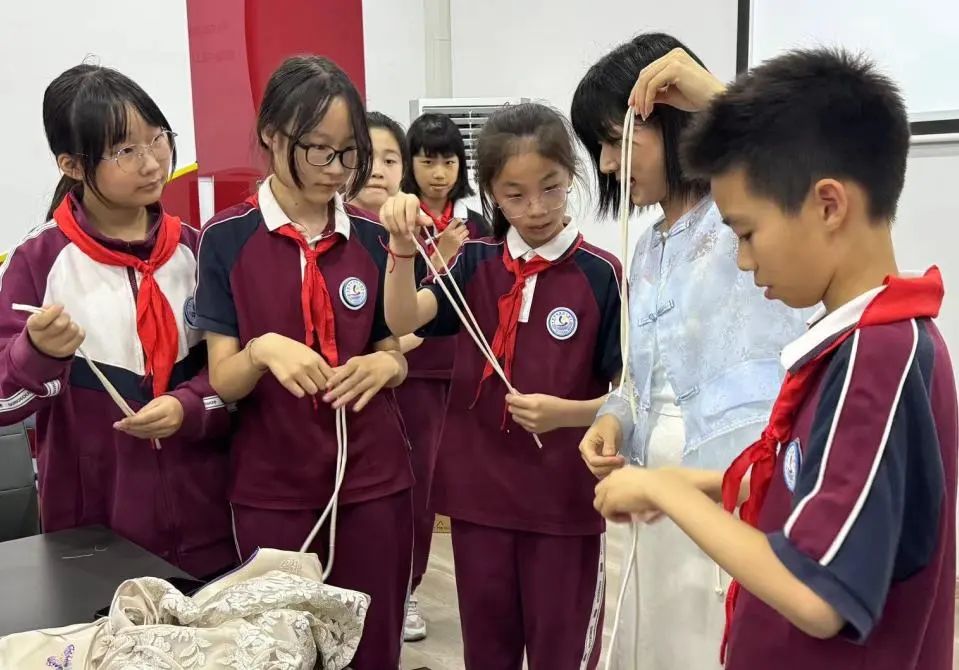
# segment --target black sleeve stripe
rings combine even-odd
[[[618,294],[620,287],[619,274],[616,267],[607,259],[585,248],[581,247],[573,257],[574,261],[589,281],[593,294],[599,305],[605,304],[605,296],[610,283],[616,284]]]
[[[465,294],[465,287],[469,282],[478,267],[491,258],[499,256],[503,243],[490,240],[466,240],[460,252],[449,266],[449,272],[458,282]],[[437,268],[442,276],[446,274],[443,268]],[[457,269],[463,263],[463,269]]]
[[[484,214],[468,208],[467,224],[472,235],[476,238],[483,237],[487,237],[492,235],[492,228],[490,224],[483,215]]]
[[[230,284],[230,275],[243,247],[256,231],[263,219],[257,208],[250,206],[240,206],[227,210],[207,224],[201,232],[196,253],[196,283],[193,296],[185,306],[185,319],[192,328],[203,329],[205,323],[211,331],[235,336],[238,330],[237,317]]]
[[[350,215],[351,229],[361,243],[367,250],[378,266],[383,266],[387,253],[383,246],[388,243],[389,235],[385,228],[377,222],[362,216]]]
[[[197,259],[203,254],[204,243],[209,240],[209,245],[214,247],[213,252],[224,264],[227,270],[231,270],[243,247],[256,231],[263,219],[257,208],[252,208],[246,212],[227,218],[212,221],[203,229],[197,247]]]
[[[585,246],[581,246],[573,256],[573,260],[588,282],[600,316],[599,332],[594,357],[594,369],[597,375],[611,382],[621,373],[623,365],[620,338],[620,316],[621,304],[618,266],[613,262]]]

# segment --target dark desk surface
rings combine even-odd
[[[126,579],[144,576],[164,578],[189,577],[184,572],[102,527],[88,527],[41,535],[0,543],[0,635],[34,629],[56,627],[93,620],[96,611],[110,605],[116,588]]]

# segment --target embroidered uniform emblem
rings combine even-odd
[[[355,277],[349,277],[342,282],[339,291],[341,300],[345,306],[352,310],[358,310],[364,306],[367,300],[368,294],[367,288],[363,281]]]
[[[552,310],[547,317],[547,328],[550,334],[557,340],[567,340],[575,334],[578,326],[578,319],[574,312],[570,309],[565,307],[559,307]]]
[[[798,481],[798,478],[802,463],[802,457],[801,444],[799,440],[795,439],[787,446],[785,455],[783,459],[783,475],[785,483],[790,492],[794,492]]]

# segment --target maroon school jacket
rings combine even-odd
[[[24,327],[29,315],[12,309],[11,304],[60,304],[86,332],[83,348],[135,411],[152,399],[151,379],[144,378],[145,362],[136,329],[136,291],[140,278],[134,270],[97,264],[72,244],[52,221],[33,229],[12,251],[0,270],[0,424],[9,425],[36,414],[40,503],[43,528],[47,532],[100,523],[194,575],[203,576],[229,568],[236,560],[226,493],[229,419],[227,408],[209,385],[205,369],[206,349],[200,337],[185,327],[182,307],[193,290],[198,232],[184,224],[178,249],[155,276],[172,307],[179,327],[179,349],[169,392],[183,404],[184,422],[178,433],[162,441],[162,451],[153,450],[150,443],[117,431],[111,426],[124,417],[83,358],[53,359],[35,349]],[[154,223],[146,242],[128,243],[104,238],[89,226],[79,205],[74,207],[79,224],[102,244],[146,259],[155,240],[159,209],[153,211]]]

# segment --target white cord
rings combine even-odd
[[[621,351],[622,369],[619,388],[615,392],[627,400],[631,412],[635,417],[635,395],[632,388],[632,381],[629,363],[630,341],[630,327],[628,299],[628,271],[626,270],[629,251],[628,230],[631,205],[630,195],[631,167],[635,118],[635,110],[629,106],[623,123],[621,144],[619,217],[622,245],[622,262],[624,267],[621,283]],[[626,563],[621,573],[622,581],[617,601],[614,622],[605,664],[605,670],[610,670],[615,650],[615,645],[626,592],[631,578],[638,585],[638,552],[639,522],[634,519],[630,525],[630,549]],[[634,657],[632,667],[638,667],[638,646],[635,640],[632,645]]]
[[[605,670],[610,670],[615,650],[615,644],[619,630],[626,592],[631,578],[638,583],[638,565],[637,558],[639,525],[634,520],[631,524],[630,533],[630,549],[624,569],[621,573],[621,583],[616,605],[615,617],[605,664]],[[633,644],[634,654],[634,664],[630,667],[637,667],[638,656],[635,656],[636,640]]]
[[[434,265],[425,249],[417,241],[416,246],[418,252],[436,278],[437,282],[459,318],[461,322],[493,369],[502,380],[511,394],[520,394],[510,382],[480,328],[477,321],[459,287],[453,278],[446,260],[439,251],[438,242],[426,231],[427,240],[432,244],[436,254],[441,260],[444,273],[440,273]],[[462,311],[445,282],[449,282],[462,304]],[[539,448],[543,447],[540,437],[534,433],[530,433]],[[464,310],[468,317],[464,316]]]
[[[104,387],[108,394],[126,417],[131,417],[135,415],[134,411],[95,363],[92,358],[87,355],[81,347],[77,347],[77,352],[81,357],[85,359],[94,374]],[[44,310],[39,307],[17,303],[12,303],[11,307],[13,310],[33,314],[41,314]],[[160,450],[161,446],[158,439],[152,439],[153,446],[156,450]]]
[[[628,107],[622,130],[620,171],[621,169],[619,212],[619,218],[622,248],[622,263],[624,268],[621,280],[621,311],[620,315],[622,367],[621,381],[617,392],[622,398],[625,394],[632,410],[635,414],[635,399],[632,390],[632,377],[628,359],[630,348],[630,328],[628,298],[628,271],[626,270],[629,253],[629,221],[631,206],[630,192],[631,172],[631,164],[633,152],[633,138],[635,119],[635,111]]]
[[[347,449],[348,443],[346,413],[345,406],[335,410],[337,449],[334,488],[330,500],[307,538],[300,549],[300,553],[306,553],[328,517],[330,518],[329,544],[329,551],[322,575],[323,581],[326,582],[332,570],[335,554],[337,517],[338,511],[338,497],[344,479],[347,460]]]

